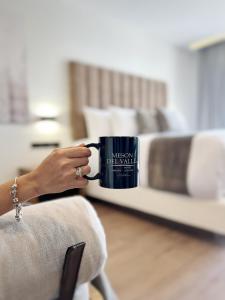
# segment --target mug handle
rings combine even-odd
[[[83,177],[89,180],[95,180],[100,179],[100,173],[95,174],[97,175],[92,176],[84,175]],[[91,143],[84,146],[88,148],[89,148],[93,147],[97,149],[98,151],[100,148],[100,143]]]

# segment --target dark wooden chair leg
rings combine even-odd
[[[75,291],[81,263],[84,249],[85,248],[85,244],[86,243],[82,242],[68,248],[65,257],[62,276],[61,279],[59,297],[57,300],[72,300]]]

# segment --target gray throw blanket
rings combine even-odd
[[[192,139],[193,136],[187,136],[183,137],[161,137],[154,139],[151,143],[149,155],[149,186],[155,189],[174,192],[177,193],[188,194],[186,182],[187,171]]]

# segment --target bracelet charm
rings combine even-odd
[[[19,202],[19,200],[17,196],[17,186],[18,188],[17,182],[17,178],[16,176],[14,183],[11,187],[10,189],[10,193],[12,198],[13,205],[16,211],[15,217],[16,221],[18,221],[19,222],[22,218],[22,206],[23,206],[21,202]]]

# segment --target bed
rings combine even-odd
[[[158,108],[167,106],[167,86],[165,82],[150,79],[123,73],[77,62],[71,62],[69,65],[69,71],[71,94],[71,124],[73,136],[76,144],[82,142],[87,143],[91,140],[87,136],[83,112],[83,108],[87,105],[93,107],[102,108],[114,105],[122,107],[126,107],[150,109]],[[147,213],[190,226],[225,235],[225,198],[222,196],[218,198],[211,197],[200,197],[158,190],[151,188],[144,184],[135,189],[125,190],[115,190],[100,188],[97,181],[91,181],[86,190],[87,195],[101,200]],[[93,158],[91,164],[94,172],[97,168],[97,158],[96,153],[93,153]],[[142,153],[142,158],[143,162],[140,166],[140,173],[144,174],[146,171],[143,167],[147,156]],[[151,136],[139,136],[140,142],[142,146],[145,141],[151,140]],[[207,178],[207,171],[214,167],[211,162],[204,171]],[[217,133],[221,138],[223,144],[224,132]],[[201,183],[204,184],[204,177]],[[147,148],[143,145],[142,149]],[[196,183],[194,179],[192,184]],[[213,137],[217,135],[216,132]],[[195,168],[195,161],[193,165]]]

